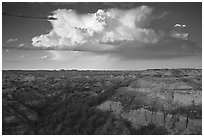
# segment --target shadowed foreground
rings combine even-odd
[[[195,69],[164,69],[162,70],[128,71],[79,71],[75,70],[67,71],[63,70],[57,71],[21,71],[19,70],[3,71],[2,88],[2,130],[4,135],[39,134],[93,134],[139,134],[143,135],[164,134],[201,134],[202,128],[202,76],[201,70]]]

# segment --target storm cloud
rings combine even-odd
[[[151,28],[151,21],[162,19],[163,17],[167,15],[167,12],[163,12],[157,15],[153,14],[154,9],[150,7],[146,6],[141,6],[136,8],[128,9],[119,9],[115,8],[111,9],[98,9],[98,11],[94,13],[79,14],[77,11],[70,9],[59,9],[54,11],[52,16],[48,16],[52,18],[57,18],[57,20],[48,20],[52,25],[52,30],[48,34],[44,34],[37,36],[32,39],[32,44],[35,48],[44,49],[62,50],[85,51],[100,53],[106,53],[119,56],[122,58],[134,59],[137,58],[164,58],[162,59],[183,56],[190,56],[195,54],[201,52],[201,50],[196,44],[194,40],[189,39],[189,34],[187,31],[187,26],[184,24],[175,23],[175,24],[168,32],[162,31],[158,31]]]
[[[115,45],[115,43],[120,43],[137,40],[138,42],[147,43],[153,43],[157,42],[160,36],[153,31],[149,26],[150,25],[150,21],[154,19],[152,15],[153,9],[147,6],[142,6],[132,9],[125,10],[119,9],[109,9],[105,10],[99,9],[96,13],[80,14],[73,10],[59,9],[53,12],[52,17],[57,18],[57,20],[50,20],[53,28],[48,35],[47,34],[35,37],[32,39],[33,43],[32,42],[33,46],[38,47],[50,48],[50,47],[58,49],[72,49],[79,46],[82,46],[88,43],[91,44],[102,44]]]

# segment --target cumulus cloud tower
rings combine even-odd
[[[70,9],[69,10],[65,9],[59,9],[53,12],[53,14],[51,17],[57,18],[57,20],[48,20],[51,22],[53,29],[47,34],[35,37],[32,40],[32,44],[36,47],[62,49],[61,48],[71,49],[82,46],[87,43],[92,44],[114,44],[115,42],[120,43],[120,42],[138,40],[136,41],[147,43],[154,43],[158,41],[159,37],[153,30],[149,28],[150,21],[152,20],[152,13],[153,9],[147,6],[142,6],[132,9],[125,10],[119,9],[108,9],[104,10],[100,9],[95,13],[79,14],[75,11]]]

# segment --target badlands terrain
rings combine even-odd
[[[114,135],[144,134],[144,135],[163,134],[202,134],[202,69],[155,69],[136,71],[93,71],[63,70],[52,71],[44,70],[3,70],[2,75],[2,134],[7,135],[38,134],[65,134],[69,135],[86,134],[97,134],[101,135],[106,134]]]

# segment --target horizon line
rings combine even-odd
[[[62,68],[60,69],[2,69],[2,71],[19,71],[17,70],[22,71],[47,71],[45,70],[54,71],[61,71],[59,70],[64,71],[134,71],[149,70],[164,70],[168,69],[166,70],[173,69],[193,69],[202,70],[202,68],[154,68],[138,69],[126,69],[128,70],[124,69],[66,69]]]

